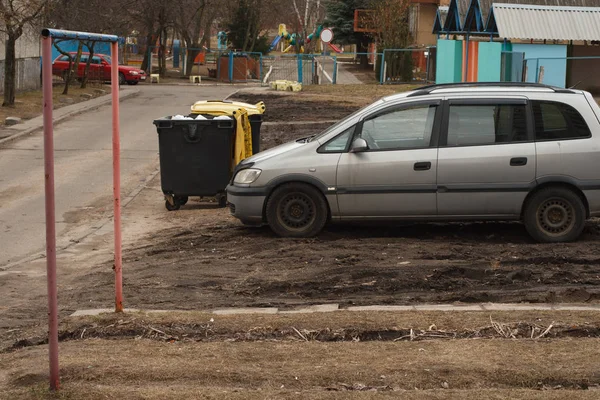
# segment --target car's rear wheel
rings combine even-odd
[[[586,210],[582,200],[576,193],[569,189],[562,187],[548,187],[533,194],[527,203],[524,212],[524,222],[528,232],[536,240],[542,242],[565,242],[572,241],[578,238],[583,230],[585,225],[586,215]]]
[[[289,183],[281,186],[276,189],[268,199],[266,211],[267,221],[270,227],[277,235],[285,237],[312,237],[319,233],[323,228],[327,221],[328,213],[328,209],[326,201],[322,194],[313,186],[303,183]]]

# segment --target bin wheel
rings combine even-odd
[[[180,208],[180,204],[176,202],[172,205],[168,200],[166,201],[165,202],[165,206],[168,211],[172,211],[179,210]]]
[[[188,196],[174,196],[174,201],[175,203],[180,205],[181,206],[185,205],[188,201]]]
[[[216,197],[216,199],[220,208],[223,208],[227,206],[227,196],[224,194],[218,194]]]

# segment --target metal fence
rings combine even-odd
[[[562,87],[572,87],[589,91],[595,94],[600,94],[600,74],[597,73],[600,68],[600,56],[583,56],[581,57],[560,57],[538,58],[523,59],[523,81],[542,83]]]
[[[422,83],[435,82],[436,78],[436,47],[428,47],[420,49],[385,49],[382,54],[380,62],[378,57],[379,71],[379,80],[381,84],[393,84]]]
[[[263,57],[263,66],[264,76],[261,82],[266,85],[270,82],[277,80],[287,80],[300,82],[304,85],[308,85],[316,83],[316,73],[318,69],[316,65],[316,59],[322,56],[317,56],[309,54],[289,54],[291,55],[271,56]],[[323,61],[321,61],[321,71],[323,68]]]

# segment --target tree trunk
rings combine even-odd
[[[78,47],[74,63],[73,72],[74,70],[75,79],[79,78],[79,65],[81,60],[81,56],[83,51],[83,42],[79,40]]]
[[[151,32],[146,35],[146,46],[144,52],[144,56],[143,61],[141,67],[142,70],[146,71],[147,74],[150,74],[152,72],[151,69],[152,68],[150,55],[155,42],[153,42],[154,38],[152,31],[148,31]]]
[[[357,52],[362,53],[367,53],[369,50],[369,41],[364,39],[357,42]],[[368,69],[369,67],[369,59],[368,54],[361,54],[359,55],[360,67],[363,69]]]
[[[16,39],[13,35],[9,34],[5,44],[5,74],[3,107],[14,106],[15,102],[16,82],[16,54],[15,49]]]
[[[87,83],[89,78],[89,71],[91,62],[94,55],[95,42],[92,42],[87,44],[89,54],[84,71],[81,83],[81,89],[85,89],[87,87]]]

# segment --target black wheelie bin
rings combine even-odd
[[[210,116],[201,119],[165,117],[154,121],[158,131],[161,185],[166,201],[165,206],[170,211],[178,209],[187,202],[189,196],[215,196],[220,206],[224,207],[226,203],[225,190],[231,176],[231,163],[235,131],[235,122],[232,118],[222,117],[215,119]]]

